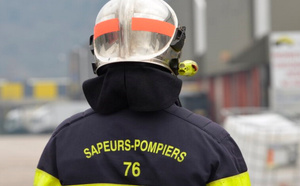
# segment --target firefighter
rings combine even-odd
[[[92,66],[97,77],[88,80],[83,83],[83,89],[86,99],[92,108],[75,115],[62,122],[53,133],[42,154],[36,170],[34,186],[58,186],[65,185],[88,186],[146,185],[152,186],[250,186],[249,178],[246,164],[238,147],[232,138],[221,126],[205,117],[196,114],[182,107],[178,98],[181,88],[182,82],[176,75],[193,75],[197,70],[196,64],[191,61],[180,62],[180,57],[185,38],[185,27],[179,26],[176,14],[168,4],[162,0],[110,0],[102,7],[97,17],[93,35],[90,39],[91,49],[96,61]]]

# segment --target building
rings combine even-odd
[[[295,113],[300,107],[300,90],[296,88],[292,90],[284,91],[280,88],[275,90],[274,85],[278,78],[275,78],[272,60],[270,56],[274,48],[278,46],[274,40],[284,40],[286,34],[288,34],[286,40],[291,39],[298,42],[297,31],[300,30],[300,14],[297,8],[300,4],[300,1],[294,0],[221,0],[190,0],[186,1],[172,0],[166,0],[174,9],[177,13],[180,25],[187,27],[187,37],[181,60],[191,59],[198,62],[199,68],[199,73],[192,78],[188,78],[182,77],[184,84],[181,98],[185,106],[191,109],[207,116],[220,123],[223,118],[221,111],[228,108],[237,107],[269,107],[272,109],[277,109],[283,106],[289,106]],[[75,48],[70,55],[71,95],[74,98],[82,97],[81,86],[83,81],[94,76],[90,65],[93,61],[93,57],[90,52],[87,46]],[[296,85],[300,84],[299,71],[295,69],[293,80]]]
[[[86,80],[97,76],[93,73],[92,66],[93,61],[94,63],[94,58],[92,54],[87,45],[83,45],[85,46],[76,47],[70,52],[69,57],[69,73],[70,81],[69,92],[69,96],[74,99],[83,99],[84,97],[82,90],[82,83]]]
[[[192,59],[198,62],[200,71],[193,81],[199,84],[199,91],[208,95],[209,106],[209,111],[212,118],[218,122],[222,121],[221,110],[225,108],[240,107],[269,107],[276,110],[282,108],[283,106],[293,112],[299,112],[300,104],[300,65],[298,43],[300,47],[299,33],[300,27],[300,13],[297,8],[300,6],[300,1],[294,0],[221,0],[190,0],[186,1],[166,0],[174,9],[178,13],[179,23],[187,27],[187,38],[182,57],[184,59]],[[274,55],[271,54],[277,51],[276,57],[281,56],[286,61],[293,59],[292,63],[288,68],[294,70],[283,70],[283,68],[274,68]],[[288,88],[273,86],[279,83],[276,81],[283,81],[294,82]],[[291,39],[294,47],[284,49],[285,45],[276,45],[276,41],[284,41],[279,43],[287,44]],[[283,47],[281,54],[279,47]],[[281,74],[280,78],[277,74]]]

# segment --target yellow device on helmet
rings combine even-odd
[[[196,74],[198,70],[198,66],[196,62],[191,60],[186,60],[184,61],[179,63],[179,66],[178,71],[179,75],[188,76],[192,76]]]

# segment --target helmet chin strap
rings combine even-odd
[[[89,48],[92,54],[94,55],[94,46],[93,41],[94,39],[94,35],[91,35],[89,39]]]
[[[183,48],[186,37],[185,31],[186,33],[186,27],[184,26],[179,26],[176,30],[176,32],[172,42],[171,41],[170,47],[174,49],[176,52],[180,52],[182,49]]]
[[[169,63],[169,65],[171,69],[176,76],[180,73],[178,73],[179,65],[179,59],[177,58],[173,58],[175,59],[171,59]]]
[[[93,41],[94,39],[94,35],[91,35],[89,39],[89,48],[95,59],[96,60],[97,60],[95,56],[94,49],[94,45]],[[94,74],[97,74],[97,67],[96,62],[92,62],[91,65],[92,63],[92,67]]]

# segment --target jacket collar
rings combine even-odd
[[[86,98],[91,107],[97,112],[101,114],[110,114],[126,108],[136,111],[158,111],[167,108],[177,102],[182,85],[182,81],[170,73],[158,68],[153,68],[154,65],[142,63],[128,63],[123,62],[121,63],[111,64],[106,66],[99,74],[99,76],[88,80],[83,83],[83,90]]]

